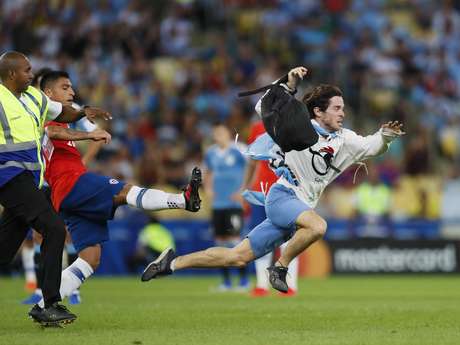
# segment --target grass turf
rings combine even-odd
[[[254,299],[245,294],[210,292],[210,287],[217,283],[217,278],[170,278],[143,283],[133,278],[90,278],[82,288],[83,304],[69,308],[78,315],[77,321],[63,329],[42,329],[25,317],[29,307],[18,302],[27,295],[23,292],[23,280],[0,278],[0,345],[28,345],[39,344],[92,345],[117,344],[136,345],[159,344],[215,345],[290,344],[460,344],[460,277],[448,276],[411,277],[407,276],[369,276],[365,277],[338,277],[321,280],[301,279],[299,295],[292,298],[280,297],[273,291],[270,297]]]

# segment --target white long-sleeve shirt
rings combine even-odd
[[[294,190],[298,198],[303,201],[312,208],[316,206],[324,189],[346,169],[350,166],[356,163],[378,155],[386,151],[392,138],[383,134],[382,129],[372,135],[366,136],[361,136],[348,129],[342,129],[336,133],[335,137],[330,136],[326,139],[320,135],[318,142],[310,148],[302,151],[291,151],[285,154],[285,162],[293,172],[299,183],[298,186],[291,185],[283,176],[276,182]],[[328,153],[333,155],[330,163],[335,167],[341,171],[339,172],[328,166],[323,157]]]
[[[351,130],[343,128],[327,138],[320,135],[317,143],[308,149],[301,151],[291,151],[285,154],[285,162],[289,167],[298,181],[298,185],[296,186],[287,181],[283,176],[276,182],[294,190],[298,198],[312,208],[316,206],[324,189],[346,169],[352,165],[372,157],[378,156],[387,150],[391,141],[396,137],[393,133],[389,133],[381,129],[372,135],[364,136],[360,136]],[[332,154],[330,163],[340,171],[335,170],[326,164],[324,157],[327,153]],[[265,94],[257,103],[255,111],[261,116],[261,101]]]

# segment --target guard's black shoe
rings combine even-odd
[[[36,318],[33,319],[38,322],[43,326],[48,326],[50,327],[55,326],[59,326],[71,323],[76,320],[77,316],[69,311],[64,305],[59,304],[56,302],[50,306],[41,310],[41,312],[36,314]],[[30,314],[35,307],[28,313]]]
[[[267,269],[269,273],[269,281],[273,288],[281,292],[286,293],[288,292],[288,286],[286,281],[286,277],[288,270],[288,268],[280,266],[271,266],[267,268]]]
[[[34,321],[38,322],[40,321],[38,321],[43,310],[38,304],[35,304],[32,308],[28,313],[29,317],[33,319]]]
[[[199,194],[199,188],[202,183],[202,177],[201,170],[196,166],[192,171],[192,172],[189,184],[183,189],[185,201],[185,209],[191,212],[196,212],[200,210],[201,200]]]
[[[161,253],[159,257],[148,265],[145,269],[140,279],[145,282],[155,278],[163,276],[172,274],[172,271],[170,267],[171,262],[175,257],[175,251],[171,248],[167,248]]]

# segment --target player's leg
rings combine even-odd
[[[174,251],[170,248],[163,251],[159,257],[147,266],[142,275],[141,280],[145,281],[162,276],[171,274],[177,270],[189,268],[208,268],[231,267],[238,267],[245,266],[248,262],[253,261],[255,257],[248,239],[245,239],[233,248],[218,247],[214,247],[182,256],[175,257]]]
[[[232,248],[236,246],[239,242],[238,238],[235,242],[231,232],[232,225],[230,219],[230,210],[226,209],[213,209],[212,212],[211,220],[214,238],[214,242],[217,247]],[[218,288],[219,291],[229,291],[232,287],[232,282],[230,276],[230,269],[227,267],[220,268],[223,281]]]
[[[287,294],[288,290],[288,286],[286,280],[286,276],[289,268],[287,268],[291,261],[306,249],[313,243],[322,237],[326,233],[327,223],[317,213],[312,210],[308,210],[301,213],[296,220],[297,230],[278,260],[275,265],[269,268],[269,277],[271,285],[276,289]]]
[[[40,247],[42,242],[42,238],[40,234],[36,231],[32,229],[32,239],[34,250],[34,255],[33,257],[35,274],[37,279],[36,278],[37,285],[36,283],[36,288],[32,294],[24,300],[23,299],[22,304],[26,304],[31,305],[37,304],[43,297],[41,286],[42,274],[40,268],[40,254],[41,256]]]
[[[67,261],[69,266],[73,264],[78,258],[78,253],[75,248],[71,240],[71,238],[70,242],[66,243],[66,247]],[[70,294],[69,299],[69,304],[73,305],[80,304],[81,304],[82,300],[81,301],[80,289],[76,289]],[[69,237],[70,238],[70,234]]]
[[[79,288],[94,272],[99,265],[101,254],[101,244],[109,239],[107,221],[95,221],[87,219],[78,215],[72,214],[68,212],[60,212],[65,220],[75,248],[78,253],[78,258],[72,264],[62,271],[62,279],[60,287],[60,292],[62,299],[70,296],[72,292]]]
[[[63,271],[77,260],[78,256],[78,253],[73,245],[71,237],[69,232],[67,232],[66,237],[65,246],[63,256]],[[73,305],[80,304],[81,302],[80,292],[79,289],[74,289],[69,296],[69,304]],[[63,285],[61,281],[61,290]],[[62,292],[61,296],[62,298]]]
[[[176,270],[191,268],[241,267],[244,266],[251,261],[266,254],[290,238],[293,233],[288,230],[282,229],[273,225],[267,218],[266,220],[251,231],[246,238],[233,248],[213,247],[205,250],[174,258],[174,251],[170,249],[165,250],[158,258],[147,266],[142,275],[142,281],[147,281],[154,278],[170,274]]]
[[[289,264],[292,260],[312,243],[318,239],[324,234],[326,227],[325,221],[298,198],[293,190],[279,184],[274,184],[267,197],[265,207],[268,219],[281,228],[285,228],[295,230],[295,233],[278,261],[272,266],[268,268],[269,274],[269,281],[274,288],[282,292],[287,292],[288,290],[286,279]]]
[[[290,263],[288,266],[288,274],[286,279],[289,289],[288,287],[288,292],[285,294],[281,294],[284,296],[293,296],[297,294],[298,288],[298,264],[299,260],[296,256]],[[288,245],[289,241],[285,243],[280,247],[281,252],[282,254]]]
[[[107,221],[103,220],[99,221],[95,221],[81,216],[66,212],[62,212],[64,217],[76,251],[78,252],[78,258],[67,268],[63,272],[62,276],[63,282],[60,291],[63,299],[68,296],[77,289],[92,275],[99,265],[101,254],[101,244],[109,240]]]
[[[147,210],[181,209],[184,209],[193,212],[197,212],[200,208],[201,199],[200,199],[198,190],[202,182],[201,172],[199,168],[194,168],[191,174],[190,180],[187,186],[184,188],[183,193],[178,194],[168,193],[161,190],[144,188],[127,184],[124,187],[118,194],[114,196],[114,202],[115,206],[126,204],[142,209]]]
[[[40,260],[40,253],[41,235],[33,230],[33,241],[35,249],[34,258],[37,280],[37,287],[33,293],[26,299],[21,303],[26,304],[38,304],[41,308],[44,305],[42,291],[41,292],[40,282],[41,274],[39,268],[38,268]],[[70,294],[69,299],[69,304],[80,304],[80,297],[79,290],[77,289]],[[60,293],[62,300],[69,295],[63,296],[62,290],[62,286],[67,284],[66,283],[67,276],[63,274],[61,277],[61,284]],[[66,247],[71,242],[69,234],[67,234],[66,241],[67,242]],[[74,299],[78,299],[78,303],[73,302],[70,300],[74,295]],[[71,252],[68,248],[66,253],[64,253],[63,257]],[[68,265],[63,265],[64,272]],[[68,262],[73,263],[76,259],[76,258]],[[75,252],[76,253],[75,249],[73,249]]]
[[[34,260],[34,247],[32,237],[32,230],[29,230],[24,241],[22,245],[21,252],[21,256],[25,279],[25,290],[31,292],[35,290],[37,286],[37,278],[35,273]]]
[[[296,257],[306,249],[313,243],[323,237],[326,231],[327,225],[326,221],[313,210],[309,210],[301,213],[296,220],[297,229],[294,235],[287,245],[285,249],[282,253],[278,261],[281,266],[287,267],[295,257]]]
[[[251,290],[251,295],[255,297],[267,296],[269,292],[269,285],[268,276],[266,268],[272,265],[273,253],[271,252],[255,260],[256,282],[256,286]],[[262,222],[266,219],[265,208],[262,206],[251,205],[251,213],[249,223],[249,228],[252,229]]]
[[[87,247],[79,252],[77,259],[68,267],[62,272],[62,279],[60,293],[62,298],[70,297],[76,291],[78,291],[79,287],[92,275],[99,265],[101,254],[101,248],[100,243],[92,246]]]
[[[60,277],[60,273],[62,269],[62,253],[65,237],[65,228],[63,222],[53,210],[48,210],[40,215],[32,224],[35,228],[39,230],[43,238],[40,250],[40,269],[42,273],[41,283],[42,287],[42,291],[45,298],[45,305],[52,304],[61,300],[59,295]],[[56,291],[55,280],[59,283]],[[55,277],[59,275],[59,279]]]
[[[230,275],[230,269],[227,267],[223,267],[219,269],[222,277],[222,282],[217,288],[218,291],[229,291],[232,287],[232,283]],[[219,247],[229,248],[233,248],[235,245],[229,238],[221,236],[215,236],[214,241],[215,245]]]

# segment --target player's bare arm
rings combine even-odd
[[[95,158],[102,147],[105,143],[104,141],[100,140],[98,141],[93,141],[89,144],[87,149],[86,151],[82,157],[82,161],[85,166],[88,166]]]
[[[49,138],[55,140],[59,140],[78,141],[85,140],[102,141],[107,144],[111,142],[111,135],[107,132],[105,130],[99,129],[89,132],[75,130],[58,126],[49,126],[45,129]]]
[[[110,113],[102,109],[95,107],[84,107],[78,110],[69,105],[63,105],[61,114],[54,120],[58,122],[69,123],[75,122],[82,118],[86,116],[89,121],[93,123],[96,119],[101,118],[99,119],[109,120],[113,118]]]

